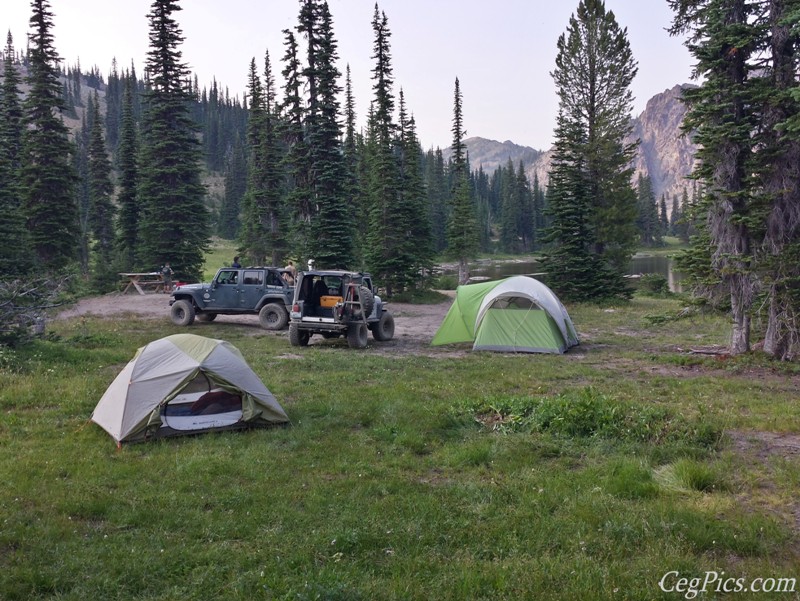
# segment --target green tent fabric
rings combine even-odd
[[[285,423],[289,420],[284,410],[234,346],[225,341],[189,334],[179,334],[156,340],[141,348],[110,385],[92,413],[92,420],[103,428],[119,443],[168,436]]]
[[[440,345],[474,341],[476,321],[481,302],[488,292],[498,285],[500,281],[489,281],[480,283],[458,286],[455,300],[439,328],[432,341],[432,345]]]
[[[563,353],[569,348],[578,344],[578,338],[571,320],[564,306],[547,286],[532,277],[515,276],[503,280],[478,283],[458,287],[455,300],[432,341],[432,345],[473,342],[473,350],[543,353]]]

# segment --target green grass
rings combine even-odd
[[[235,241],[213,238],[210,250],[206,255],[206,259],[204,267],[204,273],[203,282],[209,282],[220,268],[230,266],[233,260],[233,257],[239,254]]]
[[[99,397],[140,345],[181,330],[166,322],[85,319],[51,324],[49,337],[0,360],[0,599],[276,600],[681,599],[658,590],[659,579],[671,569],[692,578],[714,569],[735,577],[792,577],[797,575],[796,493],[800,475],[796,459],[739,452],[727,433],[734,431],[796,432],[797,368],[753,356],[731,359],[690,355],[684,349],[726,343],[726,320],[708,315],[654,323],[645,316],[679,311],[680,298],[636,298],[630,305],[569,307],[583,344],[565,356],[452,353],[450,349],[426,349],[426,357],[350,350],[342,343],[294,350],[285,336],[234,323],[200,324],[191,331],[229,340],[239,348],[291,416],[291,427],[189,437],[121,447],[88,419]],[[219,249],[219,260],[229,260],[230,248]]]

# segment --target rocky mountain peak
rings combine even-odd
[[[634,161],[634,185],[640,174],[650,174],[656,199],[660,199],[663,193],[667,196],[667,206],[670,210],[673,194],[680,196],[685,188],[689,189],[690,183],[687,178],[694,166],[695,147],[689,136],[683,134],[680,127],[687,108],[681,100],[683,85],[677,85],[652,97],[647,103],[644,111],[634,119],[631,140],[639,139],[640,143]],[[552,158],[552,149],[545,152],[516,144],[510,141],[500,142],[478,137],[472,137],[465,140],[472,170],[482,167],[485,172],[492,173],[498,166],[506,164],[510,158],[515,167],[521,160],[530,180],[537,176],[541,185],[546,186]],[[443,152],[446,161],[451,151],[448,147]]]

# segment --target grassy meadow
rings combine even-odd
[[[110,436],[88,420],[99,397],[139,346],[181,330],[167,320],[79,319],[50,323],[48,337],[16,353],[0,352],[0,600],[367,600],[682,599],[690,593],[661,591],[658,583],[668,571],[694,579],[714,570],[739,579],[798,577],[798,460],[762,444],[765,435],[797,433],[798,365],[771,363],[757,354],[735,359],[688,352],[726,344],[727,324],[722,317],[700,315],[676,321],[666,320],[683,306],[679,299],[637,297],[628,306],[569,306],[583,345],[563,356],[474,353],[421,347],[417,355],[355,350],[341,343],[292,349],[285,332],[273,334],[251,326],[218,322],[193,326],[191,332],[227,340],[238,347],[290,415],[290,427],[187,437],[117,448]],[[796,594],[740,593],[729,598],[796,598]],[[713,583],[701,598],[717,598]]]

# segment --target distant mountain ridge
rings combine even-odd
[[[510,141],[499,142],[478,137],[472,137],[465,140],[471,167],[473,170],[482,167],[485,172],[491,174],[500,166],[505,167],[510,159],[516,169],[521,160],[524,167],[536,163],[544,152],[525,146],[521,146]],[[443,153],[444,159],[448,159],[452,149],[448,147]]]
[[[656,199],[660,200],[662,193],[667,196],[667,207],[671,209],[671,198],[676,194],[680,197],[684,189],[689,189],[690,183],[687,178],[694,166],[696,148],[689,137],[682,134],[681,127],[686,108],[680,97],[684,86],[678,85],[652,97],[647,103],[644,111],[634,119],[631,140],[639,138],[640,142],[634,162],[633,184],[640,174],[650,175]],[[471,169],[476,170],[480,167],[490,175],[501,165],[505,166],[510,159],[516,168],[521,161],[530,181],[537,175],[541,186],[546,186],[551,163],[553,150],[542,151],[508,141],[502,142],[479,137],[469,137],[465,142]],[[445,161],[449,158],[451,151],[449,147],[442,150]]]

